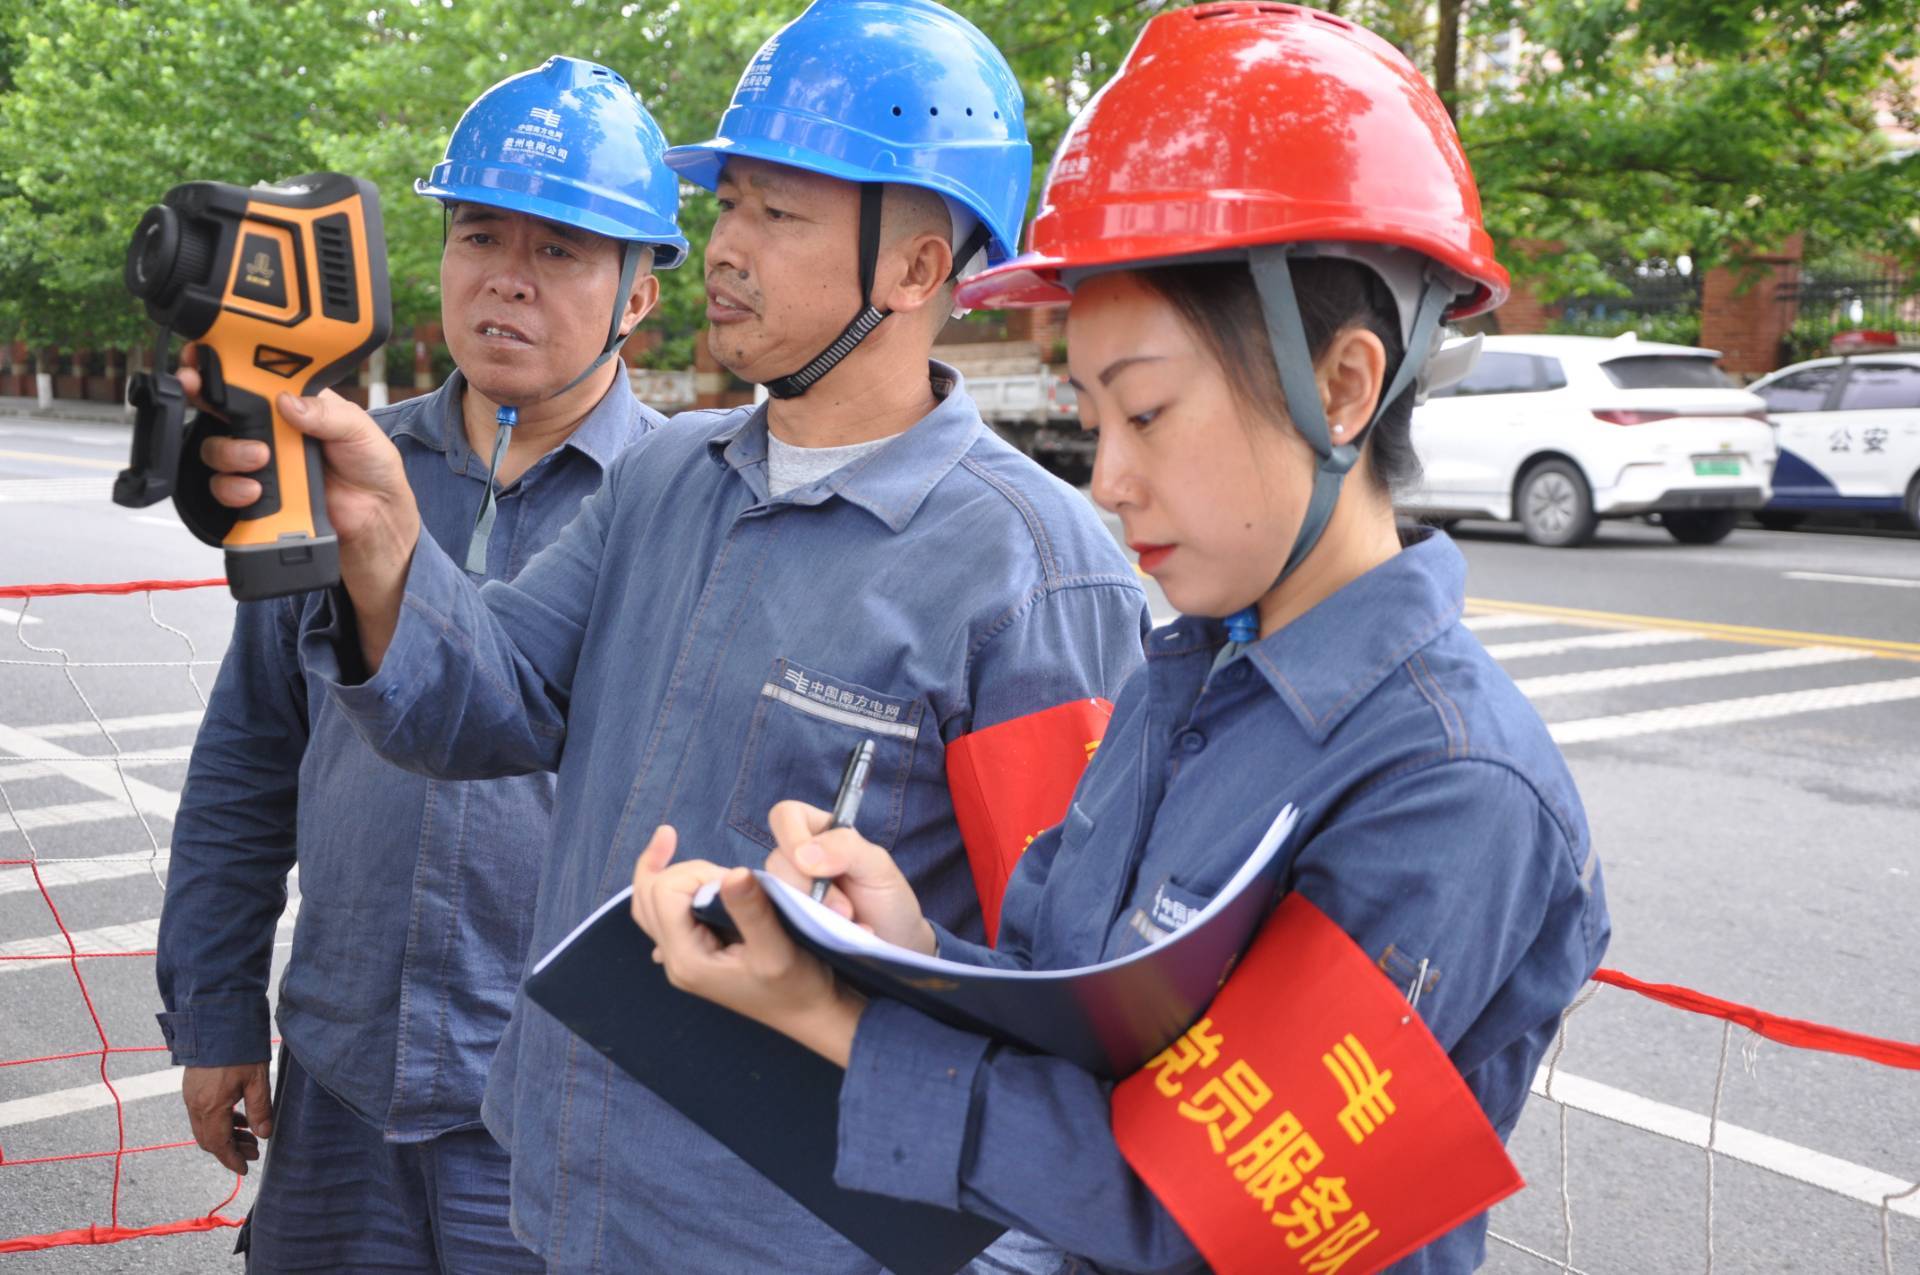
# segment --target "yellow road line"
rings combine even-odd
[[[1691,633],[1714,640],[1779,647],[1837,647],[1867,651],[1878,657],[1920,662],[1920,644],[1853,636],[1767,628],[1554,606],[1541,604],[1469,597],[1466,605],[1477,610],[1537,615],[1547,619],[1594,627],[1630,629],[1661,629]]]
[[[79,467],[119,471],[126,467],[121,462],[88,459],[54,454],[9,450],[0,450],[0,458],[49,462]]]

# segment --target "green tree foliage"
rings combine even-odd
[[[1608,289],[1608,262],[1689,255],[1700,266],[1726,264],[1802,235],[1809,255],[1851,246],[1920,263],[1914,215],[1920,204],[1920,155],[1895,155],[1879,120],[1915,125],[1916,29],[1920,7],[1911,0],[1816,0],[1778,3],[1726,0],[1560,0],[1492,12],[1478,30],[1482,49],[1509,30],[1509,65],[1489,77],[1478,100],[1459,119],[1496,239],[1558,245],[1539,259],[1508,262],[1543,281],[1547,295]]]
[[[303,137],[326,166],[366,176],[382,189],[397,323],[439,317],[438,274],[443,223],[439,204],[413,195],[411,185],[438,161],[460,112],[487,86],[559,53],[609,64],[629,79],[670,138],[680,140],[709,132],[757,38],[741,49],[750,25],[769,35],[779,22],[770,12],[762,22],[712,31],[683,11],[668,24],[637,7],[586,0],[562,6],[532,6],[507,0],[460,0],[452,5],[399,5],[371,13],[352,56],[335,66],[329,77],[330,111],[304,120]],[[662,305],[653,322],[670,338],[652,360],[666,366],[687,366],[705,303],[696,262],[662,276]],[[713,216],[710,199],[689,197],[682,219],[697,246]]]
[[[125,239],[143,207],[176,181],[199,177],[249,182],[318,167],[371,177],[383,189],[398,323],[438,317],[439,211],[410,188],[433,165],[463,107],[488,84],[560,52],[595,59],[625,73],[674,142],[710,134],[752,49],[798,11],[802,0],[576,0],[539,6],[505,0],[400,0],[376,9],[327,0],[0,0],[0,328],[63,344],[129,340],[140,332],[138,313],[118,285]],[[1920,259],[1914,224],[1920,158],[1894,156],[1876,121],[1914,117],[1912,57],[1920,0],[1360,0],[1327,5],[1387,36],[1445,85],[1481,184],[1489,223],[1509,263],[1552,295],[1610,289],[1620,261],[1689,255],[1704,267],[1803,234],[1812,253],[1847,247]],[[1165,0],[954,0],[1008,55],[1026,90],[1038,185],[1061,133]],[[697,260],[665,276],[658,326],[670,339],[651,361],[685,367],[703,307]],[[709,197],[684,188],[682,219],[698,254],[714,212]]]
[[[352,22],[334,5],[302,0],[267,5],[160,0],[115,4],[84,0],[34,0],[8,14],[3,41],[13,60],[0,114],[0,273],[28,339],[75,344],[126,344],[144,335],[138,312],[120,286],[127,238],[143,209],[174,183],[191,177],[246,182],[310,168],[313,157],[299,139],[299,123],[314,107],[318,68],[339,64],[352,48]]]

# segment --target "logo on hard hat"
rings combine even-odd
[[[780,39],[776,36],[765,43],[745,70],[736,88],[735,101],[749,94],[765,93],[773,84],[772,64]]]
[[[503,153],[516,151],[562,160],[566,159],[565,134],[560,127],[561,115],[551,108],[535,107],[528,111],[530,122],[523,122],[515,126],[514,133],[519,136],[508,137],[503,146]]]
[[[1054,182],[1077,180],[1086,177],[1090,167],[1090,158],[1084,154],[1064,156],[1056,162],[1052,176]]]

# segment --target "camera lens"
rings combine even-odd
[[[167,294],[180,246],[180,230],[178,216],[166,205],[156,205],[149,208],[137,226],[128,249],[125,271],[125,283],[128,291],[137,297],[163,306],[169,298]]]

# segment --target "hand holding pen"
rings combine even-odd
[[[875,753],[875,742],[870,738],[864,738],[855,747],[848,758],[832,810],[829,830],[854,827]],[[814,878],[809,895],[815,903],[823,902],[833,879],[825,876]]]
[[[875,741],[864,737],[852,750],[847,759],[826,830],[853,828],[875,754]],[[719,898],[718,883],[713,881],[696,893],[693,902],[694,915],[729,944],[739,941],[739,935]],[[832,875],[813,877],[808,891],[813,902],[824,903],[833,881]]]
[[[865,739],[849,758],[832,811],[792,799],[775,804],[769,815],[769,827],[777,846],[764,865],[768,872],[863,926],[883,940],[932,955],[936,947],[934,932],[922,916],[915,892],[887,849],[869,842],[852,826],[865,781],[872,764],[874,741]],[[695,915],[728,941],[737,941],[716,890],[703,892],[694,905]]]

